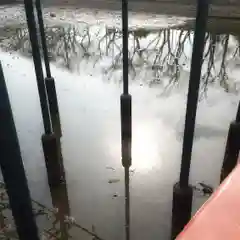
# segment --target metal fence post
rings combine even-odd
[[[228,135],[225,150],[225,151],[221,173],[220,180],[221,182],[229,175],[236,165],[238,160],[240,148],[240,101],[239,103],[237,113],[235,121],[231,122],[228,133]]]
[[[125,230],[126,240],[130,240],[130,202],[129,179],[129,169],[131,165],[131,161],[132,137],[132,122],[131,95],[129,94],[128,63],[128,0],[122,0],[122,23],[123,45],[122,49],[123,55],[123,93],[120,98],[121,106],[121,132],[122,154],[122,164],[125,170]]]
[[[56,134],[52,132],[52,125],[49,113],[49,109],[47,96],[45,83],[43,75],[42,65],[40,52],[38,40],[37,35],[36,23],[35,21],[33,4],[32,0],[24,0],[24,4],[29,33],[32,50],[33,59],[35,70],[40,101],[45,132],[42,137],[42,143],[45,160],[47,170],[49,185],[55,186],[61,183],[61,161],[59,152],[58,141]]]
[[[34,17],[34,12],[32,0],[24,0],[26,17],[28,26],[30,40],[32,49],[32,53],[35,70],[37,82],[38,90],[40,101],[42,113],[44,128],[46,134],[51,134],[52,130],[52,128],[49,114],[49,110],[48,106],[47,97],[44,80],[43,75],[41,59],[38,41],[37,34],[36,25]]]
[[[197,108],[198,96],[201,74],[202,61],[205,42],[205,37],[208,14],[209,2],[208,0],[198,0],[197,14],[196,19],[194,40],[193,47],[189,87],[187,101],[185,124],[183,144],[182,155],[181,169],[180,176],[180,181],[174,185],[173,192],[172,220],[172,228],[171,239],[175,239],[175,238],[191,218],[192,202],[193,192],[192,188],[189,184],[189,178],[191,158],[195,125],[195,121]]]
[[[59,158],[59,164],[54,167],[59,169],[58,170],[54,172],[57,173],[56,178],[55,178],[58,182],[59,177],[63,177],[65,174],[64,166],[61,147],[61,141],[60,139],[62,135],[61,125],[60,118],[59,109],[56,90],[55,83],[55,81],[51,74],[50,66],[49,62],[48,51],[47,47],[46,36],[44,28],[43,15],[42,11],[41,0],[35,0],[36,9],[37,13],[38,21],[38,25],[40,33],[41,39],[41,43],[42,47],[46,73],[47,76],[44,80],[45,82],[49,107],[51,120],[53,132],[56,137],[56,142],[54,137],[54,145],[57,144],[58,150],[58,154],[59,155],[55,156]]]
[[[50,112],[53,131],[58,137],[61,137],[62,135],[60,119],[58,103],[57,98],[56,88],[55,85],[55,81],[51,74],[47,47],[46,38],[44,27],[43,16],[42,12],[41,1],[37,0],[35,1],[38,19],[38,23],[40,32],[42,48],[47,78],[46,76],[45,81]]]
[[[39,240],[37,228],[32,209],[30,194],[24,169],[17,135],[13,118],[12,112],[5,81],[2,68],[1,63],[0,64],[0,132],[0,154],[1,152],[0,164],[4,180],[9,198],[10,205],[18,233],[19,239],[24,240]]]

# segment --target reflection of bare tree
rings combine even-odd
[[[30,47],[28,33],[27,29],[21,28],[14,28],[16,29],[12,29],[12,33],[8,40],[6,45],[2,45],[8,49],[16,51],[18,51],[20,48],[24,53],[27,48],[29,52]]]
[[[220,85],[227,91],[229,91],[228,83],[227,79],[228,81],[228,76],[226,70],[226,58],[228,49],[229,39],[229,35],[226,35],[222,40],[223,51],[221,63],[220,68],[220,70],[218,74],[218,77],[220,81]]]
[[[168,77],[169,81],[166,87],[171,87],[175,82],[176,84],[180,76],[181,65],[184,65],[186,60],[188,59],[184,51],[184,46],[187,40],[190,36],[190,32],[184,31],[180,31],[177,38],[175,42],[173,41],[175,30],[165,29],[160,32],[159,37],[164,39],[162,41],[158,41],[154,48],[157,49],[157,53],[154,59],[153,65],[152,67],[154,74],[155,79],[152,80],[160,82],[164,77]]]
[[[233,54],[233,58],[237,57],[235,56],[240,56],[240,36],[236,36],[235,38],[239,44],[237,48],[235,50]]]
[[[78,28],[72,27],[54,27],[50,28],[46,29],[47,34],[47,38],[48,48],[51,53],[52,58],[59,59],[63,60],[64,66],[68,68],[69,70],[71,67],[71,59],[72,59],[80,54],[81,54],[82,58],[88,58],[89,54],[88,50],[90,46],[91,40],[90,33],[89,35],[89,30],[87,28],[82,31],[81,32]]]
[[[206,61],[207,61],[207,68],[205,72],[203,73],[202,77],[203,83],[203,87],[204,91],[202,92],[206,92],[208,84],[211,82],[212,83],[216,80],[217,76],[216,77],[215,59],[215,55],[217,40],[218,39],[216,34],[211,34],[207,33],[206,38],[207,41],[208,39],[208,44],[209,45],[205,46],[205,52],[206,52],[204,56],[203,62]]]
[[[178,83],[183,70],[189,71],[191,56],[191,48],[193,40],[193,35],[192,31],[169,29],[149,29],[140,28],[129,30],[129,72],[134,80],[142,72],[148,73],[147,80],[149,84],[156,83],[161,84],[168,89]],[[81,27],[71,26],[55,26],[46,28],[48,46],[50,58],[54,61],[60,61],[66,67],[71,70],[74,65],[78,64],[83,60],[87,60],[91,59],[94,67],[102,58],[107,58],[111,60],[109,64],[105,69],[105,73],[110,77],[122,66],[122,33],[120,29],[115,28],[101,27],[97,30],[94,30],[84,22]],[[229,35],[220,35],[207,33],[203,63],[202,86],[205,93],[209,84],[218,83],[227,91],[229,92],[227,66],[228,62],[227,57],[230,53],[234,58],[240,54],[240,45],[236,44],[234,52],[229,52]],[[28,53],[30,48],[28,36],[26,29],[16,29],[5,45],[9,49],[15,50],[20,50],[24,53]]]

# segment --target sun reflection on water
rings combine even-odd
[[[154,128],[150,124],[142,123],[141,123],[134,126],[133,127],[132,152],[132,167],[137,169],[138,171],[142,172],[146,172],[152,169],[153,169],[157,164],[159,168],[161,164],[161,159],[159,155],[159,151],[158,142],[156,138],[156,129],[152,129]]]
[[[131,168],[136,170],[137,172],[144,173],[157,169],[161,169],[163,161],[166,157],[166,152],[169,150],[168,145],[172,138],[172,134],[171,130],[162,123],[158,121],[157,122],[153,121],[149,122],[149,121],[133,123],[132,148],[132,164]],[[111,141],[109,152],[112,158],[116,160],[117,162],[122,161],[118,158],[121,156],[121,146],[120,141]],[[109,140],[108,143],[109,146]]]

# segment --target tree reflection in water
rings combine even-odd
[[[148,85],[157,84],[163,86],[164,91],[168,90],[180,83],[182,73],[189,73],[191,61],[191,52],[193,41],[193,31],[189,30],[173,29],[151,29],[137,28],[129,30],[129,70],[132,80],[140,80]],[[114,73],[121,69],[122,59],[122,34],[120,29],[116,28],[109,28],[105,26],[92,26],[82,22],[78,26],[74,25],[56,26],[46,27],[46,31],[49,55],[52,62],[58,62],[62,66],[72,71],[78,69],[82,61],[86,61],[94,67],[101,61],[108,59],[108,65],[104,67],[103,72],[109,80]],[[239,37],[233,36],[228,34],[220,35],[211,33],[207,33],[204,53],[202,77],[202,93],[207,93],[208,84],[218,84],[228,92],[235,92],[238,90],[236,82],[229,75],[231,71],[231,67],[238,60],[240,53]],[[19,51],[25,55],[31,55],[31,51],[27,29],[14,27],[10,31],[11,33],[1,41],[1,46],[8,51]]]

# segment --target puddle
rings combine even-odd
[[[121,93],[122,73],[122,35],[120,27],[103,24],[90,24],[79,20],[76,24],[66,22],[62,24],[53,22],[46,27],[47,40],[52,72],[55,77],[63,132],[62,143],[67,189],[55,193],[55,200],[69,216],[96,232],[105,239],[124,239],[124,181],[120,150],[120,122],[119,97]],[[154,24],[150,27],[131,26],[129,33],[129,66],[130,88],[133,99],[133,168],[131,172],[131,203],[132,239],[168,239],[170,231],[172,189],[174,182],[178,180],[187,89],[190,69],[193,38],[193,31],[174,26],[173,28],[159,27]],[[239,96],[239,80],[240,52],[239,37],[228,33],[222,34],[208,32],[206,36],[200,96],[192,161],[191,183],[204,182],[214,187],[218,185],[221,165],[228,126],[235,115]],[[35,79],[31,56],[31,49],[27,30],[23,25],[16,24],[0,28],[1,58],[10,96],[25,166],[33,198],[51,207],[52,202],[46,179],[46,172],[41,147],[42,123]],[[194,213],[207,198],[204,197],[194,197]],[[77,238],[82,235],[73,231],[71,233]]]

